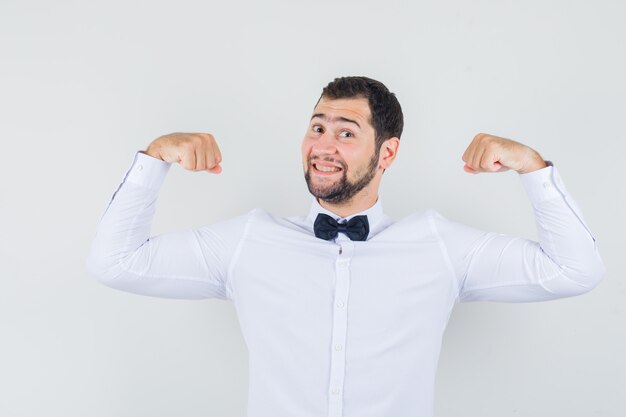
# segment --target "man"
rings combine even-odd
[[[306,217],[279,218],[261,210],[196,230],[168,233],[150,238],[150,228],[160,187],[171,164],[178,163],[188,170],[221,173],[221,155],[213,135],[175,133],[155,139],[133,162],[102,216],[87,263],[89,270],[110,287],[146,295],[177,298],[216,298],[233,300],[249,353],[250,380],[247,417],[432,417],[434,380],[441,341],[451,310],[457,302],[480,300],[519,302],[546,300],[586,293],[600,281],[606,271],[592,235],[553,164],[522,143],[486,134],[478,134],[463,154],[467,173],[517,171],[530,199],[536,216],[539,242],[479,230],[448,220],[432,209],[395,221],[385,216],[377,195],[383,172],[392,166],[398,151],[404,120],[397,98],[382,83],[365,77],[337,78],[323,90],[302,143],[302,159],[307,186],[315,198]]]

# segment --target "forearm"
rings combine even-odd
[[[560,270],[561,275],[545,282],[555,286],[554,291],[575,292],[578,287],[581,293],[592,288],[603,278],[605,271],[605,267],[597,249],[595,237],[591,232],[585,222],[580,209],[565,187],[556,168],[552,166],[519,176],[524,185],[534,210],[538,239],[541,250]],[[538,255],[537,262],[542,261]]]
[[[520,176],[534,210],[538,241],[497,233],[482,231],[450,221],[440,216],[435,217],[436,226],[450,254],[452,264],[459,280],[459,301],[482,301],[523,302],[540,301],[572,296],[584,293],[595,287],[604,275],[605,268],[597,250],[594,237],[586,225],[578,208],[566,190],[555,167],[546,167]]]
[[[89,271],[104,281],[113,280],[123,272],[122,263],[130,261],[129,257],[136,253],[141,246],[149,240],[151,224],[155,213],[159,189],[169,168],[169,164],[162,161],[145,159],[153,157],[138,152],[134,160],[126,174],[124,179],[110,201],[97,227],[96,235],[91,246],[86,265]]]

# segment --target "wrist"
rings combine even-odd
[[[524,174],[536,171],[540,169],[544,168],[548,166],[547,163],[543,160],[539,162],[534,163],[523,169],[516,171],[520,174]]]
[[[161,158],[160,152],[158,148],[158,146],[154,145],[153,141],[146,149],[146,150],[142,152],[150,156],[158,159],[163,160],[162,156]]]
[[[522,169],[516,171],[520,174],[524,174],[528,173],[547,167],[548,165],[544,159],[536,152],[535,155],[531,158],[529,163],[525,165]]]

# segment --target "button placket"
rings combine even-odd
[[[345,347],[347,328],[347,307],[349,291],[350,277],[350,272],[349,267],[353,252],[354,245],[352,241],[340,235],[335,242],[340,246],[338,252],[335,264],[335,272],[336,276],[335,285],[334,304],[336,308],[333,311],[333,323],[331,347],[331,356],[328,417],[342,417],[343,393],[345,370]]]

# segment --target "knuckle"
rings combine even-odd
[[[194,146],[192,138],[191,137],[181,143],[180,145],[183,149],[184,150],[193,150],[194,148]]]
[[[199,134],[199,136],[202,140],[206,142],[210,142],[214,141],[214,138],[212,134],[208,133],[203,133]]]

